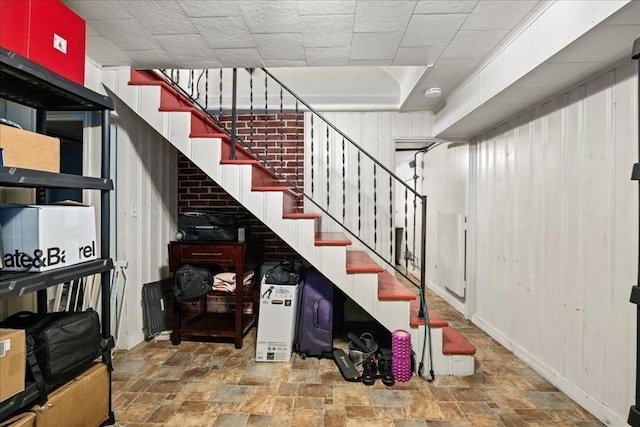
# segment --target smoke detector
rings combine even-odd
[[[442,92],[440,88],[438,87],[431,87],[433,88],[429,88],[424,91],[424,96],[427,98],[436,98],[440,96],[441,96]]]

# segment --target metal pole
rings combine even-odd
[[[236,159],[236,146],[235,148],[236,141],[237,107],[237,69],[235,68],[233,69],[232,88],[232,113],[231,136],[231,150],[230,159]]]
[[[639,246],[638,257],[638,282],[632,288],[630,302],[636,304],[637,308],[636,321],[636,380],[635,405],[631,406],[628,419],[628,424],[635,427],[640,427],[640,334],[640,226],[639,231],[638,242]],[[638,150],[639,162],[634,164],[631,179],[638,181],[639,207],[640,209],[640,110],[638,116]],[[632,59],[636,60],[640,60],[640,38],[635,40],[632,51]],[[638,76],[637,80],[638,94],[638,103],[640,106],[640,62],[638,68]]]
[[[426,308],[424,305],[424,301],[427,295],[425,294],[426,288],[425,284],[426,282],[426,238],[427,216],[427,196],[421,196],[422,202],[422,207],[421,252],[421,268],[420,287],[420,291],[425,297],[420,299],[420,305],[419,314],[418,314],[420,318],[426,318]]]
[[[110,233],[110,190],[101,190],[101,212],[100,233],[101,237],[100,258],[105,259],[110,258],[110,247],[109,243]],[[101,177],[104,179],[110,179],[110,130],[109,121],[110,111],[106,109],[102,111],[102,130]],[[110,329],[111,322],[110,317],[110,272],[103,272],[101,276],[102,319],[102,332],[105,339],[109,338],[111,334]]]

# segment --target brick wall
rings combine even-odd
[[[265,157],[291,181],[303,186],[303,116],[289,113],[282,115],[274,114],[254,116],[253,135],[249,115],[238,115],[237,134],[261,155]],[[178,203],[179,213],[200,208],[226,208],[248,213],[241,205],[205,174],[186,157],[180,153],[178,163],[179,172],[178,181]],[[264,260],[300,260],[300,256],[261,222],[250,214],[251,219],[249,225],[250,236],[263,239],[265,243]],[[227,128],[231,128],[230,117],[223,117],[222,122]],[[267,131],[267,147],[265,150],[265,124]],[[280,136],[279,129],[284,129],[283,137]],[[296,175],[296,166],[300,168]]]

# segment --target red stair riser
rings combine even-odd
[[[196,109],[188,100],[181,96],[176,92],[171,87],[167,85],[168,86],[162,86],[161,91],[160,106],[159,111],[192,111]]]

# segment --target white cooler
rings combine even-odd
[[[257,336],[256,353],[256,361],[267,362],[286,362],[290,360],[293,349],[297,314],[299,285],[288,285],[266,284],[263,279],[260,288],[260,303]]]

